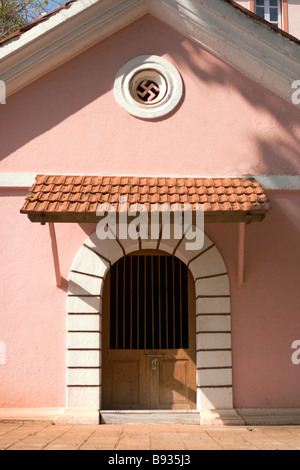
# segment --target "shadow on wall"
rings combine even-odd
[[[259,113],[254,126],[249,129],[249,140],[248,145],[254,143],[261,166],[258,173],[265,174],[277,174],[277,168],[282,168],[284,163],[285,174],[300,174],[300,167],[293,162],[299,161],[300,141],[300,108],[292,103],[292,95],[294,91],[291,84],[291,103],[287,102],[240,72],[227,65],[222,61],[218,63],[210,61],[210,63],[205,59],[206,51],[197,44],[191,41],[182,43],[180,53],[175,51],[174,56],[178,62],[185,62],[200,83],[210,84],[214,87],[224,87],[228,96],[228,107],[230,107],[230,98],[233,92],[237,92],[245,102]],[[268,117],[277,129],[276,133],[266,135],[264,131],[264,124]],[[236,116],[240,119],[246,116]]]
[[[1,138],[1,149],[0,160],[4,159],[12,153],[37,137],[45,133],[113,89],[115,76],[122,65],[136,56],[149,53],[161,56],[166,55],[171,58],[180,70],[187,70],[191,75],[193,81],[198,87],[211,85],[212,106],[216,109],[216,117],[211,125],[216,126],[218,103],[213,103],[214,91],[225,90],[223,97],[229,110],[232,96],[238,93],[251,108],[259,111],[254,125],[248,124],[248,140],[244,145],[256,149],[253,159],[260,163],[252,163],[259,174],[279,174],[280,169],[285,168],[285,174],[300,174],[296,163],[299,158],[300,142],[300,108],[286,102],[220,60],[211,60],[212,55],[199,45],[187,39],[171,28],[153,17],[147,15],[57,69],[8,99],[6,105],[0,108],[0,128],[6,138]],[[264,127],[265,119],[269,117],[277,133],[267,132]],[[97,116],[99,130],[106,126],[105,117],[100,112]],[[87,113],[84,119],[94,127],[95,117]],[[202,120],[206,118],[199,113],[199,133],[202,125]],[[86,131],[78,129],[77,140]],[[236,120],[243,119],[248,120],[245,116],[236,115]],[[225,124],[225,128],[230,132],[230,124]],[[206,126],[211,124],[203,121]],[[87,139],[84,134],[81,139]],[[137,34],[140,40],[136,41]],[[16,130],[13,134],[10,129]],[[236,152],[242,151],[237,148]]]

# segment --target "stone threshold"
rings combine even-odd
[[[200,411],[194,410],[190,411],[174,410],[104,410],[100,412],[100,424],[126,424],[130,423],[149,424],[174,424],[178,423],[185,424],[193,424],[200,425]]]
[[[138,423],[173,423],[193,424],[205,426],[239,426],[244,425],[261,426],[300,425],[300,408],[254,409],[229,409],[225,410],[189,411],[149,410],[141,411],[125,410],[127,411],[110,410],[100,411],[96,409],[76,408],[64,408],[0,408],[0,422],[35,422],[53,424],[88,425]]]

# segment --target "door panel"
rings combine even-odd
[[[117,360],[115,359],[111,361],[111,397],[112,403],[118,404],[125,404],[129,405],[138,406],[139,402],[139,394],[140,390],[139,381],[140,369],[139,364],[139,360]]]
[[[119,264],[106,278],[103,299],[103,409],[149,409],[188,410],[196,408],[195,324],[195,292],[193,278],[185,266],[178,260],[174,261],[172,257],[163,256],[157,261],[157,254],[153,259],[145,261],[131,259]]]
[[[186,385],[188,377],[188,361],[180,359],[169,360],[161,361],[159,369],[159,405],[171,407],[181,404],[187,404],[188,400],[188,389]]]
[[[105,405],[110,409],[147,409],[149,404],[148,401],[148,391],[146,387],[148,381],[147,372],[147,362],[142,351],[132,350],[126,350],[120,351],[114,350],[109,353],[109,360],[107,363],[109,370],[105,370],[105,378],[104,382],[106,386],[104,388],[106,403]]]

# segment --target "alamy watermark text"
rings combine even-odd
[[[292,84],[292,89],[295,90],[292,94],[292,103],[296,105],[299,105],[300,103],[300,80],[295,80]]]
[[[178,204],[153,204],[149,213],[144,204],[135,204],[128,206],[127,196],[121,196],[119,199],[119,205],[118,214],[115,205],[107,203],[98,205],[97,216],[102,217],[97,226],[97,237],[102,240],[109,239],[130,240],[170,240],[171,238],[175,240],[181,240],[185,237],[185,246],[186,250],[197,251],[201,250],[204,244],[204,214],[203,207],[198,204],[193,205],[185,204],[182,206]]]
[[[6,86],[4,81],[0,80],[0,104],[6,104]]]
[[[300,340],[295,340],[292,344],[292,349],[296,351],[292,354],[292,363],[295,365],[300,365]]]

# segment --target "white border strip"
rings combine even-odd
[[[0,188],[27,188],[33,185],[37,174],[35,173],[18,172],[14,173],[10,172],[6,173],[7,172],[0,172]]]
[[[268,190],[296,190],[294,191],[300,190],[300,175],[268,175],[264,176],[256,175],[252,176],[262,185],[263,189]]]
[[[171,178],[255,178],[262,186],[266,190],[285,190],[296,191],[300,190],[300,175],[177,175],[171,174],[166,175],[162,174],[157,175],[135,174],[125,175],[127,174],[114,174],[113,176],[134,177],[148,177]],[[0,172],[0,188],[28,188],[33,185],[37,174],[43,174],[69,176],[68,174],[56,173],[57,172],[47,173],[39,172],[41,173],[11,172]],[[112,176],[111,174],[96,174],[88,173],[88,176]],[[83,176],[86,174],[74,174],[74,176]]]

